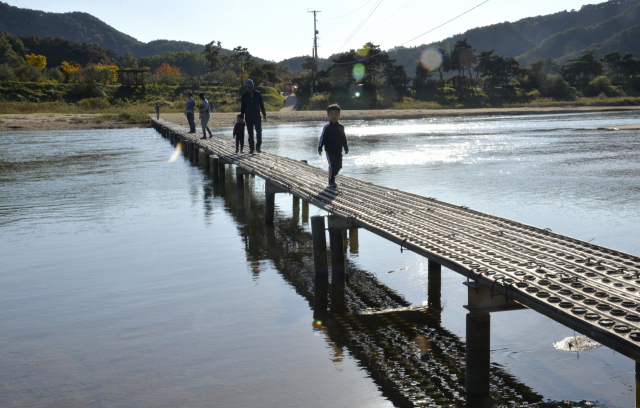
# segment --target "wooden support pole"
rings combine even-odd
[[[219,181],[219,159],[217,158],[213,158],[212,161],[212,180],[214,183],[218,183]]]
[[[349,229],[349,249],[350,253],[355,254],[359,253],[359,246],[358,229],[356,228],[352,228],[354,229]]]
[[[205,169],[208,173],[210,171],[211,163],[210,156],[208,152],[208,151],[205,150],[204,155],[205,167]]]
[[[465,388],[467,396],[467,406],[480,407],[478,408],[491,407],[490,386],[490,314],[486,312],[471,313],[466,314],[466,381]]]
[[[275,206],[275,193],[266,191],[265,196],[265,224],[271,224],[274,222]]]
[[[196,142],[193,142],[194,149],[193,154],[193,162],[195,163],[199,163],[199,147]]]
[[[222,160],[218,159],[218,174],[219,182],[224,184],[226,182],[226,178],[224,162]]]
[[[428,263],[428,309],[436,310],[441,311],[441,265],[433,261],[429,260]]]
[[[195,142],[191,141],[189,141],[189,160],[190,162],[194,162],[195,161],[194,156],[194,152],[196,148],[195,146]]]

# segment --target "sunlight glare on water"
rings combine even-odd
[[[238,201],[234,169],[227,167],[227,184],[214,184],[203,168],[189,163],[154,130],[140,129],[79,132],[0,133],[0,141],[11,148],[0,151],[0,310],[3,381],[0,385],[0,406],[266,406],[410,406],[405,389],[426,387],[441,404],[455,405],[464,357],[466,291],[460,275],[443,269],[442,296],[444,309],[438,321],[421,332],[404,338],[384,335],[391,327],[377,326],[360,331],[353,320],[314,317],[313,265],[308,217],[324,212],[292,206],[291,195],[277,194],[275,226],[264,225],[264,181],[247,176],[244,201]],[[635,210],[640,199],[640,139],[637,131],[608,132],[597,127],[638,124],[640,115],[632,111],[591,114],[409,120],[404,121],[344,122],[350,147],[341,174],[520,221],[634,254],[640,254],[640,213]],[[576,333],[536,313],[526,310],[492,315],[492,372],[514,391],[499,390],[503,402],[551,399],[595,399],[617,407],[634,405],[633,362],[605,347],[570,354],[552,346]],[[348,272],[361,291],[386,305],[421,306],[427,297],[427,260],[362,230],[356,244],[350,241],[347,252]],[[263,150],[327,169],[326,161],[316,153],[322,123],[273,124],[264,123]],[[411,358],[447,360],[446,369],[415,380],[396,363]],[[380,361],[395,340],[407,354]],[[230,125],[213,129],[233,146]],[[357,346],[372,336],[383,336],[363,349]]]

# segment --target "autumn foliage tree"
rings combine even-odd
[[[46,67],[46,62],[47,58],[45,56],[32,54],[30,55],[25,55],[25,64],[31,66],[32,66],[38,69],[44,70]]]
[[[162,66],[156,69],[155,72],[158,84],[167,85],[177,85],[178,79],[181,75],[180,68],[175,66],[171,66],[171,65],[167,63],[163,63]]]

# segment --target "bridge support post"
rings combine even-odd
[[[275,194],[278,193],[287,192],[279,187],[268,182],[265,182],[265,198],[266,196],[265,205],[265,223],[270,224],[274,222],[275,206]]]
[[[185,157],[188,158],[189,150],[189,145],[187,140],[183,139],[181,140],[182,146],[182,150]]]
[[[205,165],[205,169],[208,173],[210,170],[211,162],[209,153],[205,149],[204,156]]]
[[[225,165],[224,161],[222,159],[218,158],[218,174],[219,182],[224,184],[226,182]]]
[[[330,248],[331,270],[331,312],[335,314],[343,314],[345,310],[344,288],[345,290],[345,265],[344,242],[342,230],[333,230],[329,229]]]
[[[325,229],[325,217],[319,216],[315,216],[311,218],[311,225],[313,246],[314,268],[315,273],[314,296],[314,320],[321,321],[325,320],[328,306],[328,272],[327,253]]]
[[[428,309],[440,311],[441,309],[441,265],[429,259],[428,264]]]
[[[491,407],[490,386],[490,314],[487,312],[471,312],[466,315],[466,380],[465,389],[467,396],[467,407],[476,407],[480,408]]]
[[[244,168],[238,167],[236,167],[237,192],[238,198],[243,198],[244,196],[244,175],[246,174],[250,174],[250,172],[247,172]]]
[[[197,142],[193,142],[193,162],[197,164],[199,164],[199,146],[195,143]]]
[[[350,229],[349,230],[349,249],[350,253],[355,254],[359,253],[359,246],[358,229],[356,228],[352,228]]]
[[[212,161],[212,180],[214,183],[218,183],[219,181],[219,176],[218,172],[219,168],[219,159],[217,158],[213,158]]]
[[[190,162],[193,162],[193,155],[194,147],[194,143],[193,141],[189,141],[188,144],[188,158]]]

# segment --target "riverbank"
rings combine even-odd
[[[380,110],[344,110],[341,117],[342,121],[359,120],[370,121],[396,119],[396,120],[411,119],[457,117],[538,115],[536,114],[563,114],[593,112],[628,111],[640,111],[640,106],[622,106],[596,107],[584,106],[582,107],[528,107],[506,108],[450,109]],[[16,130],[20,131],[96,129],[133,128],[145,127],[143,125],[123,122],[111,117],[99,114],[72,114],[35,113],[31,114],[6,114],[0,115],[0,131]],[[288,111],[271,112],[267,114],[268,123],[285,123],[326,121],[326,113],[322,111]],[[210,126],[228,126],[235,123],[237,112],[228,113],[213,113],[210,122]],[[161,118],[179,124],[187,125],[186,116],[181,113],[161,114]],[[636,126],[629,126],[610,128],[611,130],[620,129],[640,129],[640,124]]]

